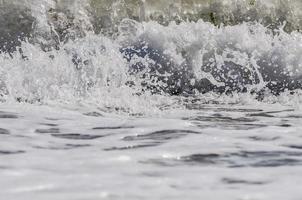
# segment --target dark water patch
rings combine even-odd
[[[63,139],[78,140],[92,140],[104,137],[107,135],[91,135],[87,134],[73,133],[69,133],[67,134],[50,134],[54,137]]]
[[[262,128],[266,127],[269,125],[254,123],[218,123],[213,122],[209,123],[203,122],[194,121],[191,123],[195,125],[198,127],[203,129],[206,128],[222,128],[225,130],[246,130]]]
[[[258,109],[252,109],[236,108],[217,108],[213,109],[214,111],[221,112],[240,112],[244,113],[255,112],[261,112],[264,110]]]
[[[145,164],[158,165],[164,167],[170,167],[182,165],[191,165],[206,166],[211,165],[224,164],[220,161],[223,157],[223,155],[216,154],[212,153],[214,154],[194,154],[186,156],[177,157],[173,158],[154,158],[142,161],[140,161],[140,163]]]
[[[60,129],[56,128],[52,128],[48,129],[36,129],[35,132],[38,133],[43,133],[41,134],[46,133],[60,133]]]
[[[223,129],[236,130],[246,130],[260,128],[266,127],[269,125],[259,123],[259,120],[249,117],[238,117],[232,118],[234,117],[225,116],[219,113],[216,113],[210,116],[198,116],[186,118],[183,118],[183,120],[187,120],[199,127],[202,128],[213,128],[222,127]]]
[[[5,119],[17,119],[18,117],[16,114],[4,112],[2,111],[0,111],[0,118]]]
[[[202,101],[200,99],[200,102],[196,104],[194,103],[185,104],[185,108],[188,110],[199,110],[206,111],[213,110],[213,107],[210,107],[206,106],[206,104]],[[192,101],[194,101],[193,99]],[[196,101],[198,101],[197,99]]]
[[[286,118],[290,118],[301,119],[302,117],[302,115],[289,115],[287,116],[286,117]]]
[[[261,124],[234,124],[232,125],[226,125],[226,128],[237,130],[244,130],[257,129],[267,127],[267,125]]]
[[[236,108],[232,107],[232,104],[223,104],[224,107],[220,107],[221,103],[217,102],[215,106],[209,106],[202,101],[204,100],[196,99],[198,100],[193,99],[190,101],[194,102],[196,101],[200,101],[200,102],[196,104],[192,103],[185,104],[187,109],[194,110],[210,111],[219,112],[233,112],[248,113],[259,112],[263,112],[263,110],[262,109],[252,108]],[[186,99],[184,102],[186,103]]]
[[[122,139],[125,141],[130,141],[149,140],[153,140],[160,141],[162,142],[166,140],[177,139],[181,137],[185,136],[189,134],[199,134],[199,132],[187,130],[164,130],[160,131],[157,131],[146,134],[131,136],[127,136]]]
[[[267,112],[265,113],[274,114],[286,112],[293,112],[296,110],[294,109],[288,109],[284,110],[274,111]]]
[[[181,164],[178,162],[172,161],[174,160],[158,159],[149,159],[147,160],[139,161],[139,163],[144,164],[154,165],[164,167],[173,167]]]
[[[231,109],[232,105],[237,105],[234,103],[223,104],[221,101],[213,100],[208,100],[200,99],[196,98],[198,99],[191,99],[189,103],[186,103],[186,101],[182,101],[184,104],[186,108],[186,109],[191,110],[215,111],[221,111],[232,112],[232,111],[236,112],[237,109],[236,108],[232,108]],[[230,107],[229,109],[227,108],[223,108],[219,106],[223,106]],[[215,108],[214,106],[215,104]]]
[[[302,150],[302,145],[287,145],[286,147],[294,149],[298,149]]]
[[[235,123],[244,122],[253,122],[257,121],[256,119],[243,117],[237,118],[235,118],[224,116],[220,114],[217,113],[211,116],[200,116],[189,118],[182,118],[185,120],[204,121],[202,122],[219,122],[230,123],[237,122]]]
[[[208,164],[217,164],[218,161],[221,156],[222,155],[216,154],[191,154],[193,155],[185,156],[184,156],[179,159],[183,162],[187,163],[191,163]]]
[[[0,155],[4,155],[19,154],[24,153],[26,152],[21,150],[13,151],[0,150]]]
[[[286,151],[242,151],[238,153],[233,153],[229,155],[236,156],[237,156],[245,158],[258,158],[256,157],[265,158],[275,157],[288,156],[302,156],[302,152]]]
[[[25,135],[21,133],[22,134],[14,134],[13,137],[18,138],[24,138],[31,139],[34,137],[26,135]]]
[[[275,137],[268,138],[257,136],[251,136],[248,138],[254,141],[275,141],[281,138],[282,137],[277,137],[279,136]]]
[[[53,127],[55,127],[60,126],[58,124],[48,123],[39,123],[42,125]]]
[[[259,181],[252,181],[240,179],[232,178],[223,178],[221,181],[226,184],[230,184],[234,185],[232,184],[236,185],[234,184],[238,185],[236,184],[240,185],[244,184],[245,185],[262,185],[267,184],[267,182]]]
[[[66,144],[67,147],[74,148],[79,148],[92,146],[89,144]]]
[[[147,144],[132,145],[121,147],[115,147],[105,148],[104,151],[121,151],[125,150],[140,149],[144,148],[153,147],[160,145],[162,143],[149,143]]]
[[[96,130],[110,130],[125,129],[132,129],[136,127],[132,126],[116,126],[110,127],[106,126],[108,127],[95,127],[91,129]]]
[[[248,116],[253,117],[263,117],[272,118],[276,116],[266,113],[254,113],[252,114],[248,114]]]
[[[58,118],[45,117],[46,120],[53,121],[66,120],[68,119],[66,119],[60,118],[62,119]]]
[[[302,152],[280,151],[255,151],[257,152],[241,151],[243,152],[229,154],[229,155],[225,156],[235,162],[234,163],[234,164],[229,167],[248,167],[246,166],[253,167],[271,167],[290,166],[295,166],[300,165],[302,164],[302,160],[297,158],[302,156]]]
[[[9,135],[10,133],[11,132],[5,129],[1,128],[0,129],[0,135]]]
[[[287,124],[282,124],[277,126],[282,127],[288,128],[286,127],[291,127],[293,125]]]
[[[262,112],[249,114],[246,116],[257,117],[267,117],[271,118],[272,117],[277,117],[272,114],[277,114],[285,112],[292,112],[296,110],[292,109],[288,109],[286,110],[276,111]]]
[[[87,112],[89,113],[84,113],[83,115],[95,117],[103,117],[104,115],[98,112]]]
[[[291,166],[300,166],[302,163],[302,161],[297,159],[287,158],[280,159],[282,158],[278,159],[276,159],[262,160],[258,162],[247,164],[236,164],[230,167],[264,167],[274,167]]]
[[[298,166],[302,165],[302,152],[282,151],[256,151],[258,152],[241,151],[241,152],[221,154],[209,153],[211,154],[194,154],[175,158],[165,159],[162,158],[158,159],[150,159],[141,163],[152,164],[164,166],[189,165],[204,166],[218,165],[222,165],[231,168],[256,167],[254,168],[263,167],[271,167],[294,166]]]

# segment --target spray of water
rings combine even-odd
[[[2,26],[0,64],[0,96],[3,101],[14,101],[34,103],[70,103],[92,105],[105,109],[141,113],[150,112],[150,110],[161,110],[167,106],[176,105],[182,108],[182,98],[190,96],[203,102],[209,102],[214,99],[221,102],[230,101],[240,102],[243,98],[259,98],[263,100],[276,101],[275,97],[284,99],[293,91],[299,96],[297,89],[301,88],[302,50],[302,35],[298,30],[301,25],[299,6],[301,9],[300,1],[292,1],[285,7],[283,1],[267,1],[263,3],[256,1],[243,1],[235,4],[231,1],[198,1],[194,2],[178,1],[173,4],[169,1],[99,1],[66,1],[8,1],[2,0],[1,5]],[[275,25],[268,28],[267,24]],[[284,12],[291,14],[284,16]],[[286,16],[286,20],[279,17]],[[284,22],[283,26],[277,26]],[[221,23],[225,25],[216,26]]]

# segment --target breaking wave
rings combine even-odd
[[[300,1],[267,1],[263,3],[256,1],[189,1],[126,1],[103,1],[99,0],[83,1],[57,1],[45,0],[17,1],[1,0],[0,41],[1,45],[0,64],[0,95],[2,101],[14,101],[34,103],[75,103],[96,105],[103,109],[111,109],[129,112],[143,112],[152,109],[160,110],[168,106],[183,106],[183,98],[192,98],[201,102],[218,101],[225,104],[225,99],[240,102],[243,95],[260,100],[290,99],[290,95],[300,95],[302,76],[302,56],[301,11],[302,6]]]

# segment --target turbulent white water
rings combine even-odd
[[[9,199],[198,199],[300,199],[301,152],[302,59],[301,2],[292,0],[246,1],[154,1],[56,0],[24,0],[20,1],[2,0],[0,4],[0,138],[0,196]]]

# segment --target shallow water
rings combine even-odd
[[[86,110],[57,107],[26,105],[1,105],[0,122],[0,164],[0,193],[2,198],[9,199],[128,199],[255,199],[299,199],[302,194],[300,189],[302,170],[301,122],[302,112],[295,107],[287,106],[261,104],[257,107],[233,105],[207,105],[189,104],[190,110],[176,110],[163,116],[151,117],[136,117],[108,114],[98,110]]]

